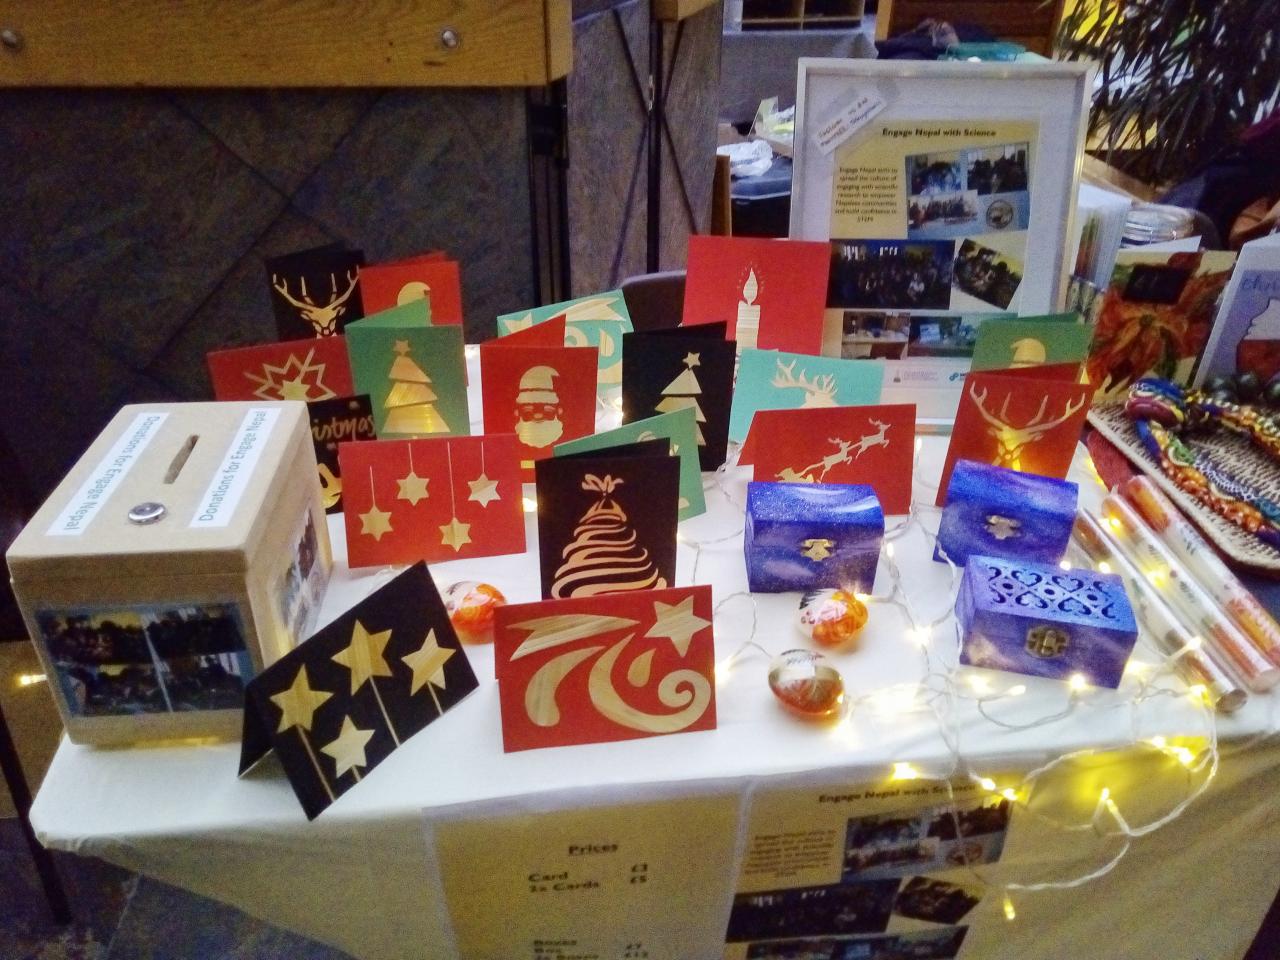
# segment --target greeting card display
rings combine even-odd
[[[483,344],[480,349],[481,383],[485,432],[515,432],[520,444],[520,459],[525,481],[532,480],[534,462],[552,456],[553,444],[589,435],[595,428],[597,355],[593,347],[564,347],[565,319],[559,318]]]
[[[261,400],[289,400],[320,401],[353,394],[354,388],[345,339],[341,335],[320,339],[315,338],[214,351],[208,353],[206,358],[216,399],[220,401]]]
[[[1072,364],[1038,368],[972,373],[966,377],[936,501],[938,507],[945,503],[952,469],[957,460],[966,459],[1050,477],[1064,477],[1070,465],[1086,419],[1092,387],[1076,383],[1076,369]]]
[[[434,325],[461,324],[463,320],[461,285],[458,264],[438,252],[401,260],[365,266],[360,269],[360,288],[365,314],[372,314],[416,300],[425,300],[429,307],[429,322]]]
[[[668,439],[670,446],[670,453],[680,458],[679,521],[703,514],[706,508],[696,437],[697,426],[694,411],[690,408],[685,408],[557,445],[554,450],[556,456],[605,450],[609,448],[660,438]]]
[[[268,259],[265,263],[279,338],[286,341],[306,337],[327,337],[342,332],[346,324],[365,316],[359,286],[359,271],[365,261],[362,251],[346,249],[339,244],[331,244]]]
[[[752,429],[756,480],[795,483],[826,484],[868,484],[873,488],[886,514],[902,514],[910,511],[915,437],[915,407],[909,404],[815,409],[761,411],[756,414]]]
[[[351,567],[410,563],[421,559],[430,562],[523,552],[526,545],[517,439],[512,434],[489,434],[474,437],[396,440],[341,445],[338,452],[345,491],[344,511],[349,563]]]
[[[978,555],[1056,564],[1062,559],[1070,539],[1078,502],[1078,486],[1074,482],[1017,471],[965,460],[955,463],[949,482],[946,502],[939,525],[935,560],[940,560],[943,552],[954,564],[963,565],[972,555]]]
[[[471,432],[467,401],[463,333],[461,326],[429,326],[426,301],[417,300],[368,317],[349,326],[346,337],[356,391],[370,395],[379,438],[443,435],[464,436]]]
[[[247,687],[240,769],[241,775],[274,749],[309,820],[313,819],[366,776],[396,748],[438,718],[479,685],[425,564],[417,564],[366,598],[255,678]]]
[[[845,360],[760,350],[743,350],[740,360],[737,379],[732,399],[729,439],[741,443],[747,438],[754,414],[759,410],[844,407],[879,403],[884,372],[883,363],[861,360]]]
[[[316,455],[321,497],[327,513],[336,513],[342,509],[342,486],[338,450],[340,443],[372,440],[376,437],[370,399],[365,395],[336,398],[308,403],[312,437]]]
[[[699,235],[690,238],[682,326],[727,322],[727,336],[744,348],[778,349],[814,355],[822,352],[829,255],[829,246],[824,243],[762,238],[707,236]]]
[[[1221,302],[1211,335],[1195,374],[1195,386],[1201,386],[1211,376],[1229,375],[1237,371],[1254,373],[1265,383],[1280,372],[1280,235],[1275,234],[1246,243],[1242,248]]]
[[[563,317],[566,323],[564,342],[565,346],[594,346],[598,352],[598,390],[602,395],[620,387],[622,372],[622,336],[632,331],[633,327],[622,291],[613,290],[576,299],[498,316],[497,329],[500,336],[515,333],[546,321]]]
[[[502,607],[496,613],[495,657],[501,707],[504,749],[508,752],[553,746],[614,741],[716,728],[711,588],[706,585],[599,597],[551,601]]]
[[[717,469],[725,460],[727,445],[736,345],[723,339],[727,325],[719,323],[686,328],[631,333],[623,336],[623,420],[628,423],[685,408],[694,409],[701,466],[704,471]]]
[[[676,542],[680,468],[679,457],[670,455],[668,440],[658,439],[593,453],[575,454],[536,462],[538,522],[542,593],[544,598],[578,598],[618,592],[665,588],[675,582]]]
[[[1086,358],[1093,335],[1093,328],[1080,323],[1078,314],[1068,313],[1010,320],[992,320],[979,326],[973,352],[971,369],[975,371],[1042,366],[1046,364],[1082,363]]]

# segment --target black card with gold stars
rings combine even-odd
[[[622,386],[623,422],[628,423],[685,408],[694,409],[701,469],[705,471],[715,470],[725,462],[736,351],[736,342],[725,340],[726,323],[715,323],[661,330],[630,333],[623,336],[623,363]]]
[[[376,439],[370,396],[362,394],[307,402],[323,504],[328,514],[342,511],[342,486],[338,450],[339,443]]]
[[[309,820],[313,819],[344,793],[361,782],[388,755],[475,689],[478,683],[425,564],[418,563],[396,577],[254,678],[247,687],[240,774],[274,749]]]
[[[336,243],[266,259],[265,264],[280,339],[288,341],[310,337],[326,337],[341,333],[346,324],[364,316],[359,286],[359,269],[366,262],[362,251],[348,249]]]

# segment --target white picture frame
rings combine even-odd
[[[1065,303],[1073,243],[1077,196],[1095,67],[1091,63],[1039,62],[890,61],[800,58],[798,72],[790,230],[793,239],[884,244],[864,237],[832,236],[837,159],[851,142],[860,149],[866,137],[890,124],[947,125],[951,134],[970,123],[998,124],[1010,129],[1035,124],[1023,158],[1027,211],[1021,224],[1021,279],[1009,302],[968,306],[969,296],[959,284],[944,306],[936,301],[921,309],[891,308],[919,319],[969,313],[1001,312],[1029,316],[1061,312]],[[967,358],[911,358],[887,361],[884,402],[915,402],[923,426],[949,423],[956,414]],[[841,356],[844,304],[828,310],[826,353]],[[902,207],[915,202],[910,167],[904,176]],[[937,247],[940,259],[947,242],[907,239],[902,243]],[[953,260],[966,238],[954,244],[945,285],[950,289]],[[902,228],[908,239],[917,226],[909,218]],[[974,233],[989,229],[979,221]]]

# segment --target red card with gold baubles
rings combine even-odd
[[[544,747],[617,741],[658,735],[714,729],[716,722],[711,588],[705,585],[499,607],[496,614],[495,663],[499,684],[504,750],[508,752]]]
[[[487,342],[480,347],[481,384],[485,432],[515,432],[519,444],[522,476],[526,482],[534,480],[533,463],[553,456],[553,445],[592,434],[595,427],[598,355],[595,347],[563,347],[566,322],[563,316]]]
[[[339,456],[344,487],[344,508],[349,564],[353,567],[408,563],[420,560],[432,562],[523,552],[526,546],[517,439],[511,434],[464,437],[374,441],[340,445]]]
[[[350,395],[355,392],[345,340],[341,335],[265,344],[213,351],[206,356],[215,398],[220,401],[286,400],[319,401]]]

